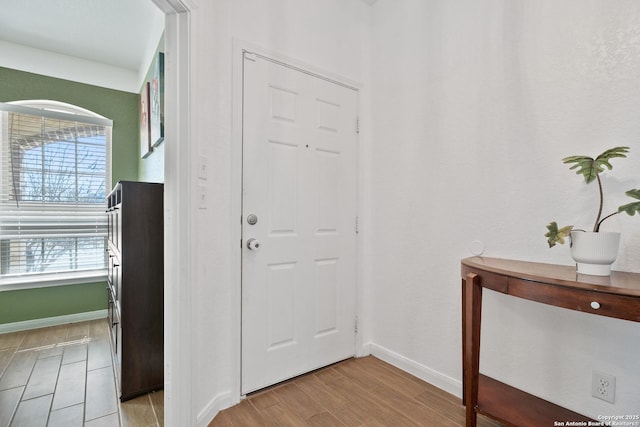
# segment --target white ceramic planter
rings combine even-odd
[[[593,232],[571,231],[571,255],[577,264],[577,273],[584,274],[602,276],[610,276],[611,264],[616,260],[617,256],[620,238],[620,233],[614,232]]]

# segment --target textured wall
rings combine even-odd
[[[640,3],[632,1],[580,0],[504,1],[380,0],[373,6],[372,117],[372,196],[371,315],[372,343],[456,382],[460,380],[460,294],[459,259],[470,255],[471,241],[482,240],[489,256],[572,264],[567,246],[548,249],[544,236],[546,224],[552,220],[588,227],[596,213],[596,186],[587,186],[559,159],[572,154],[594,155],[618,144],[631,146],[629,159],[614,161],[614,171],[603,180],[613,210],[622,202],[623,190],[640,187],[640,119]],[[640,324],[552,308],[487,292],[484,309],[482,371],[588,415],[636,414],[640,404],[638,357],[640,350]],[[640,272],[640,222],[638,217],[621,216],[608,222],[605,229],[622,231],[621,253],[613,268]],[[617,376],[617,404],[611,405],[590,397],[591,371],[595,369]]]

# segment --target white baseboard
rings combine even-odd
[[[455,379],[430,368],[374,343],[370,343],[365,345],[370,349],[372,355],[394,366],[419,378],[449,393],[461,398],[462,394],[462,382]]]
[[[368,355],[372,355],[441,389],[460,398],[462,395],[462,385],[460,381],[439,372],[374,343],[369,342],[363,344],[361,349],[358,353],[357,357],[363,357]],[[226,392],[220,394],[213,398],[197,416],[197,427],[206,427],[215,417],[219,412],[232,406],[239,402],[234,402],[231,396],[231,392]]]
[[[370,343],[364,343],[356,354],[356,357],[365,357],[371,355],[372,349],[372,343],[368,342]]]
[[[231,407],[234,403],[231,398],[231,392],[226,392],[218,395],[213,398],[206,406],[203,410],[198,413],[197,419],[196,423],[197,427],[206,427],[214,418],[221,410]]]
[[[99,319],[107,317],[107,309],[78,313],[60,316],[23,321],[10,323],[0,324],[0,333],[6,333],[27,330],[59,325]]]

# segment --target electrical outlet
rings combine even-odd
[[[615,386],[616,378],[611,375],[596,371],[592,371],[592,396],[610,403],[615,403]]]

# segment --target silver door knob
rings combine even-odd
[[[260,243],[257,239],[253,238],[251,238],[247,240],[247,248],[250,250],[256,250],[260,248]]]

